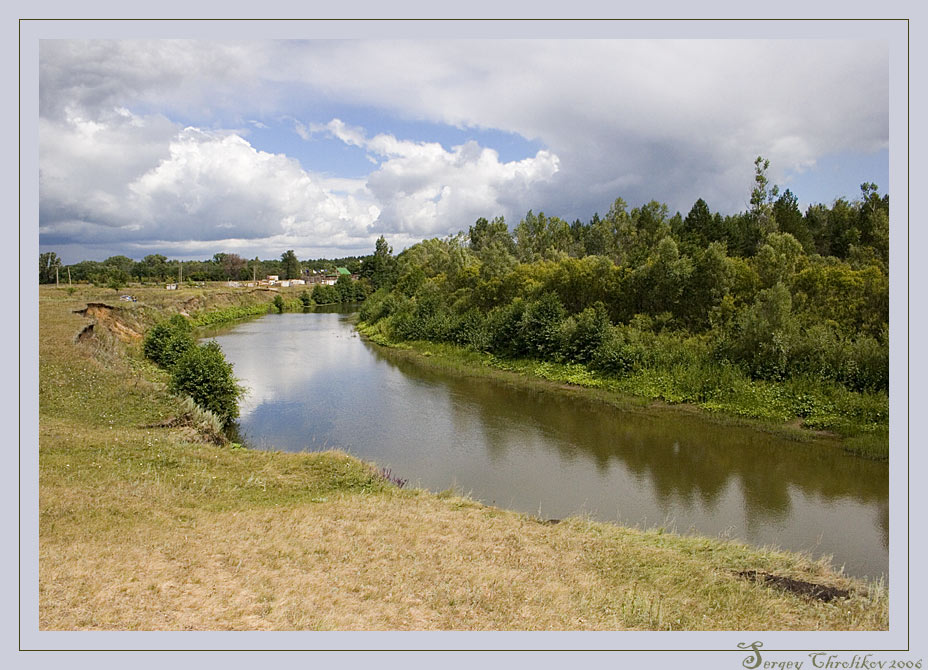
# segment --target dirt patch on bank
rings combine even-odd
[[[76,339],[78,343],[85,342],[94,336],[95,328],[103,328],[109,331],[121,341],[128,343],[139,341],[143,335],[123,321],[119,309],[104,303],[88,303],[85,309],[74,311],[78,314],[93,319],[93,323],[83,329],[78,335]]]
[[[745,579],[771,586],[797,594],[820,600],[824,602],[829,602],[837,598],[847,598],[851,595],[850,591],[834,587],[753,570],[738,572],[739,576]]]
[[[93,336],[94,326],[94,322],[86,326],[79,332],[75,338],[75,342],[79,344],[84,344],[88,342]]]

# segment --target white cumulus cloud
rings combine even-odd
[[[230,240],[259,240],[275,237],[291,241],[312,238],[316,246],[367,246],[373,242],[369,230],[379,211],[366,189],[355,181],[318,178],[304,171],[296,161],[284,155],[258,151],[236,134],[177,127],[158,117],[143,119],[117,114],[103,122],[68,116],[63,122],[44,121],[40,130],[42,233],[51,240],[79,236],[84,243],[104,241],[159,244],[183,241],[220,242]]]
[[[426,237],[467,228],[479,215],[515,214],[510,204],[515,193],[527,194],[558,172],[558,158],[546,150],[522,161],[501,162],[497,151],[469,142],[447,150],[437,143],[406,141],[382,133],[368,139],[362,128],[349,128],[336,119],[325,126],[325,132],[379,157],[377,168],[363,180],[311,174],[286,155],[259,151],[238,133],[177,126],[161,116],[139,117],[121,108],[92,120],[74,115],[42,122],[40,143],[42,219],[41,232],[49,244],[79,239],[83,244],[129,244],[138,256],[148,248],[176,248],[185,241],[190,249],[290,248],[371,249],[377,236],[384,233],[398,249]]]
[[[361,148],[381,157],[379,168],[368,176],[367,185],[382,210],[377,223],[378,230],[405,234],[411,238],[432,236],[465,229],[478,217],[502,214],[512,217],[531,207],[530,195],[558,172],[559,158],[552,152],[540,149],[535,156],[518,161],[502,162],[497,151],[470,141],[447,150],[439,143],[402,140],[383,132],[367,139],[363,128],[348,126],[339,119],[334,119],[322,128],[347,144]],[[518,203],[519,210],[514,211],[512,203]]]

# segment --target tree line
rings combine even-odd
[[[571,223],[530,210],[511,231],[503,218],[477,220],[466,234],[424,241],[383,262],[391,266],[361,310],[361,319],[395,339],[447,342],[509,358],[529,358],[579,364],[617,378],[646,371],[666,373],[686,385],[685,400],[706,401],[736,377],[774,382],[808,381],[807,390],[830,382],[855,393],[886,394],[889,380],[888,325],[889,198],[870,182],[862,185],[859,199],[812,205],[801,213],[796,196],[768,185],[767,162],[758,157],[749,210],[732,215],[715,213],[699,198],[687,214],[669,214],[667,206],[654,201],[633,209],[618,198],[605,215]],[[797,416],[810,415],[809,394],[797,390],[790,401]],[[885,402],[877,398],[868,417],[879,415]]]
[[[151,254],[138,261],[123,255],[114,255],[102,261],[83,261],[65,266],[55,252],[47,252],[39,255],[39,283],[44,284],[55,283],[57,269],[59,281],[70,281],[107,286],[114,283],[123,286],[131,282],[153,282],[162,283],[179,280],[202,281],[244,281],[276,274],[285,280],[299,278],[305,269],[335,273],[337,267],[345,267],[353,274],[360,274],[365,257],[353,256],[331,259],[298,260],[293,250],[288,250],[282,254],[280,259],[262,260],[258,258],[246,259],[234,253],[215,253],[211,259],[183,261],[168,258],[160,254]]]

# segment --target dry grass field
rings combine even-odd
[[[706,538],[632,529],[575,518],[552,524],[453,495],[398,488],[381,477],[377,468],[337,451],[297,454],[245,450],[206,441],[180,400],[167,394],[164,373],[140,358],[138,337],[160,314],[231,306],[243,301],[228,289],[208,288],[167,293],[158,289],[128,289],[140,302],[120,304],[111,290],[43,287],[40,292],[39,569],[40,628],[46,630],[875,630],[889,627],[886,588],[845,577],[826,564],[800,556]],[[77,337],[93,319],[75,312],[91,302],[105,302],[117,309],[96,314],[93,332]],[[804,583],[831,588],[832,599],[802,592]],[[764,580],[763,574],[791,578],[793,582]]]

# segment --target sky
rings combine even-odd
[[[770,159],[770,181],[795,193],[802,205],[858,196],[861,182],[875,182],[887,193],[889,166],[889,55],[886,41],[826,39],[720,40],[479,40],[469,39],[224,41],[210,40],[41,40],[39,51],[39,251],[54,251],[67,263],[124,255],[137,259],[153,254],[200,260],[221,252],[268,259],[293,248],[301,259],[369,254],[380,234],[398,251],[423,239],[466,231],[478,217],[504,216],[511,228],[531,209],[571,221],[605,213],[618,196],[634,208],[654,199],[685,215],[699,197],[724,215],[748,209],[756,155]]]

